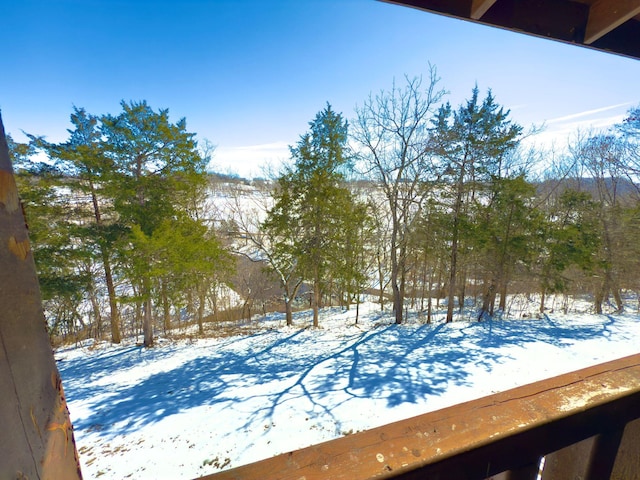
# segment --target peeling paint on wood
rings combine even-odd
[[[25,260],[27,257],[30,250],[30,244],[28,238],[21,241],[16,240],[15,236],[10,236],[8,243],[8,247],[11,252],[17,257],[21,260]]]
[[[38,433],[38,435],[42,440],[42,433],[39,426],[36,418],[34,412],[33,406],[31,406],[30,409],[30,415],[32,422],[36,429]]]
[[[17,188],[12,173],[0,169],[0,205],[3,205],[5,210],[9,213],[13,213],[19,209],[20,203]]]
[[[69,416],[67,404],[60,376],[58,371],[54,370],[51,374],[51,382],[54,389],[57,390],[58,395],[56,401],[57,406],[53,410],[53,417],[48,423],[46,430],[52,434],[59,432],[62,436],[49,438],[47,452],[44,462],[45,466],[50,462],[54,462],[62,458],[66,458],[70,451],[73,453],[76,465],[78,465],[78,474],[80,477],[79,468],[79,460],[73,435],[73,427]],[[59,440],[62,440],[61,444]]]

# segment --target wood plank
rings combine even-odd
[[[496,2],[496,0],[473,0],[471,6],[470,18],[475,20],[479,20]]]
[[[611,476],[611,480],[640,480],[640,419],[627,424],[625,428],[614,466],[613,472]]]
[[[640,13],[640,0],[598,0],[591,6],[585,31],[584,44],[591,44],[613,30]]]
[[[628,422],[640,417],[640,354],[585,369],[377,428],[274,457],[203,478],[211,480],[240,479],[339,479],[352,480],[374,478],[478,479],[534,464],[539,457],[598,434],[621,431]]]
[[[484,480],[535,480],[538,478],[539,470],[539,461],[535,463],[515,470],[511,470],[491,477]]]
[[[588,480],[610,479],[623,434],[623,428],[595,436],[555,452],[546,456],[542,480],[561,480],[578,478]]]
[[[591,452],[593,451],[596,437],[592,437],[554,452],[545,457],[544,469],[542,476],[542,480],[559,480],[579,478],[585,478],[589,469],[589,464],[588,460],[592,458]]]

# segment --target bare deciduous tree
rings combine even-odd
[[[436,104],[440,101],[446,92],[438,87],[439,80],[435,67],[431,67],[426,81],[421,77],[406,80],[406,85],[401,89],[394,84],[390,91],[373,95],[360,107],[356,107],[357,117],[353,131],[353,137],[360,147],[365,173],[380,183],[391,216],[391,228],[389,244],[390,258],[390,281],[392,289],[396,323],[402,323],[405,292],[405,276],[409,231],[420,210],[425,191],[421,186],[432,170],[429,152],[429,128]]]

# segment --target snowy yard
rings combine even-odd
[[[312,322],[307,311],[295,316],[296,327],[285,327],[280,316],[268,317],[242,335],[192,340],[161,340],[156,348],[147,350],[126,342],[119,346],[104,344],[57,350],[56,356],[64,383],[85,478],[118,479],[190,479],[433,410],[620,357],[640,352],[640,317],[636,314],[614,315],[554,315],[541,319],[421,324],[415,317],[407,325],[394,326],[391,314],[382,314],[369,304],[358,325],[354,325],[355,311],[323,310],[320,329],[303,328]]]

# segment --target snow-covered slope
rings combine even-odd
[[[270,316],[240,335],[194,340],[160,341],[158,347],[148,350],[130,343],[119,346],[97,345],[59,350],[56,355],[65,386],[84,475],[88,478],[115,479],[168,479],[193,478],[372,427],[638,352],[640,333],[639,316],[556,315],[542,319],[422,324],[416,319],[403,326],[393,325],[391,315],[380,313],[374,305],[365,306],[358,325],[354,325],[355,311],[323,310],[320,329],[305,328],[312,322],[306,311],[295,316],[296,327],[284,327],[282,317]]]

